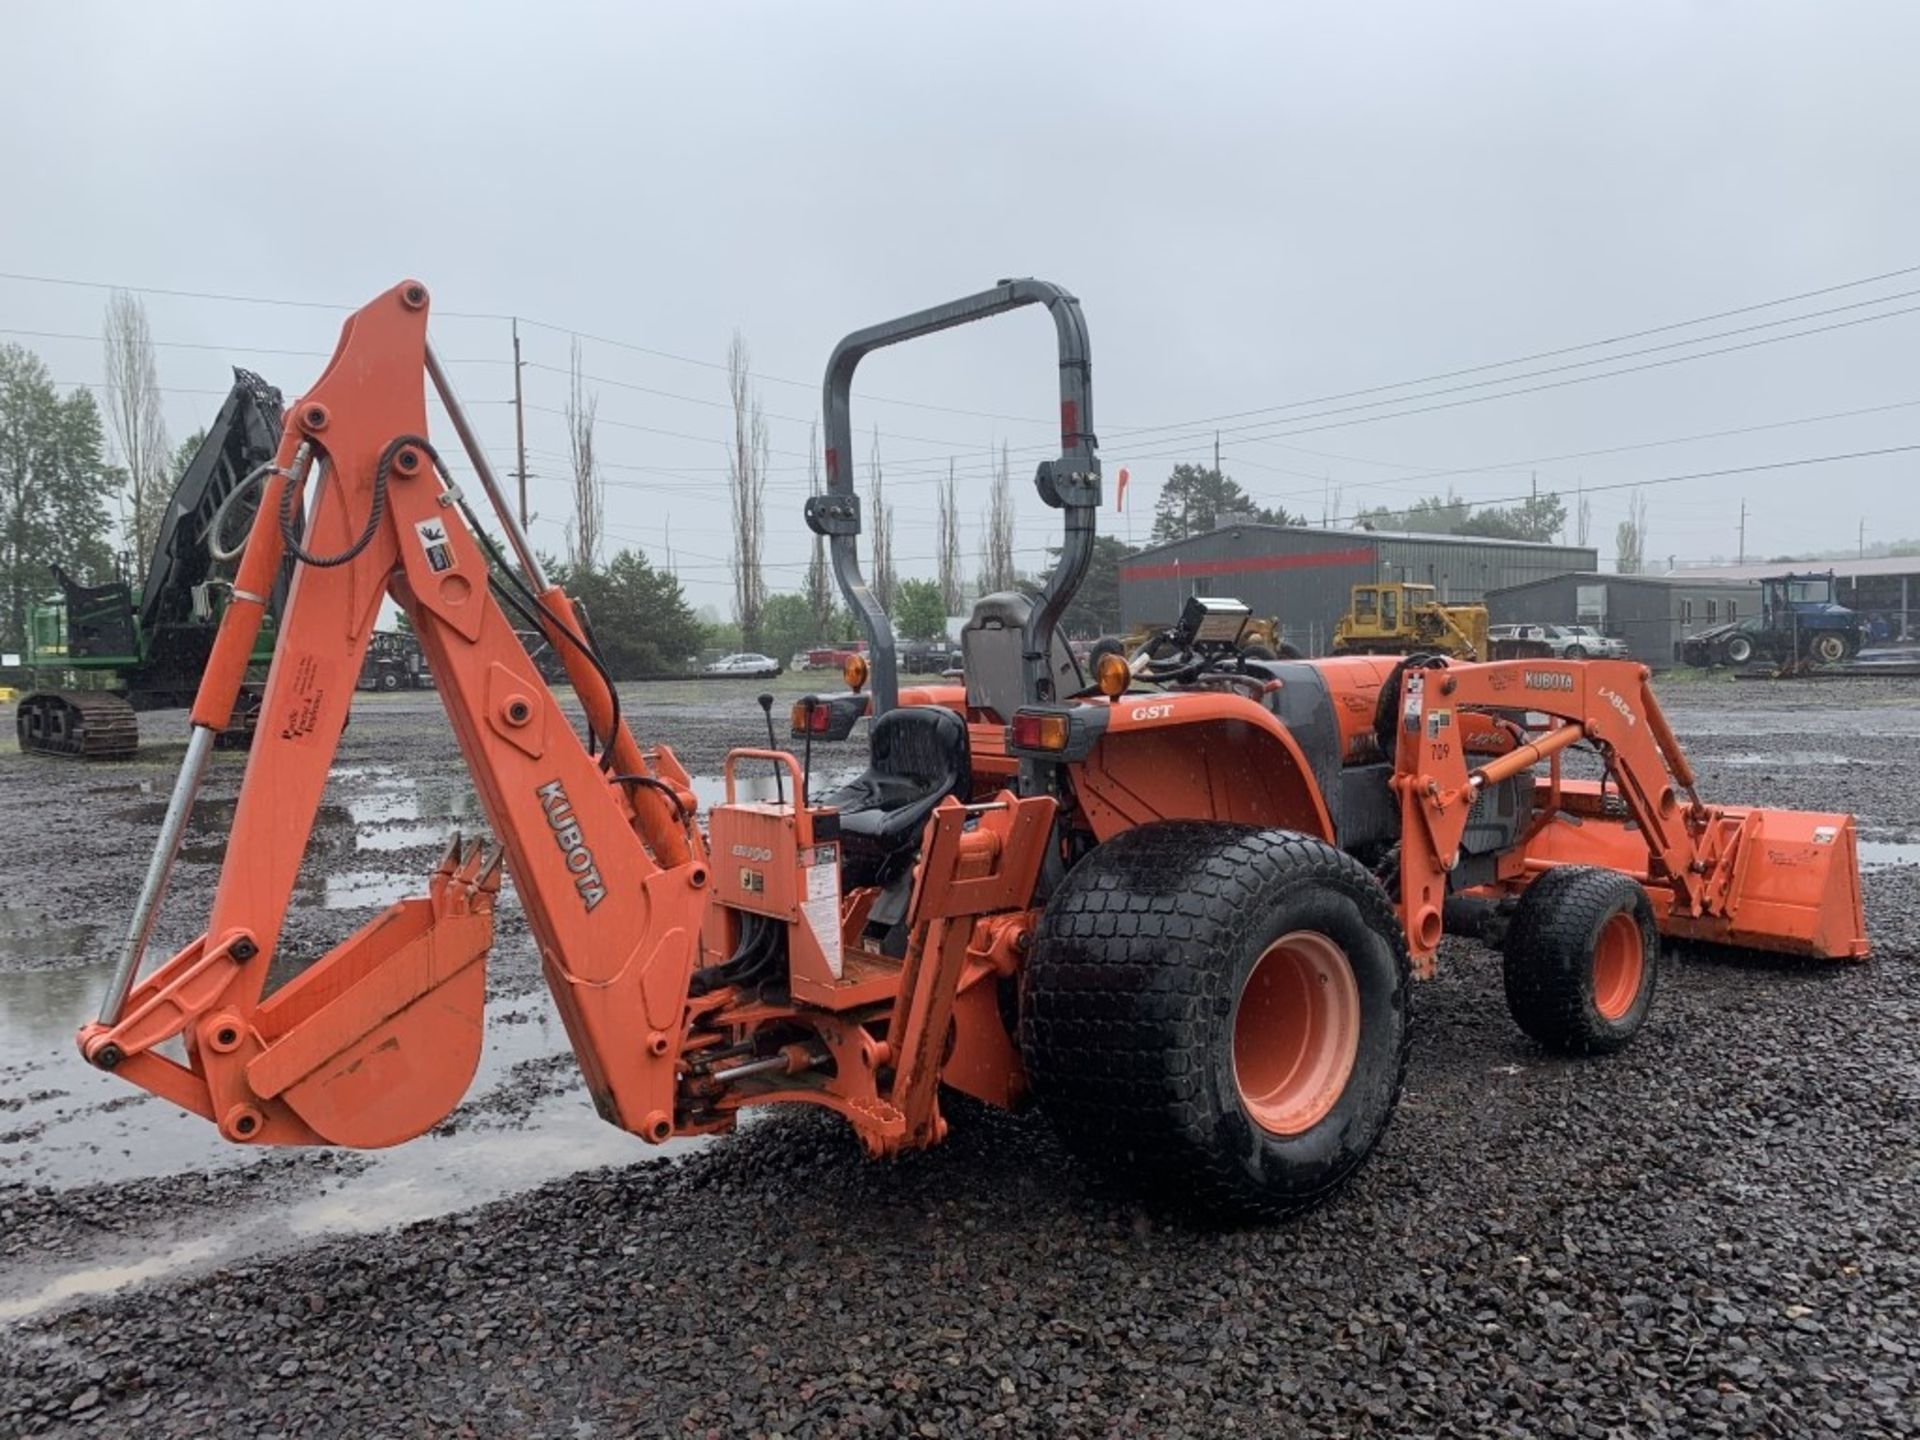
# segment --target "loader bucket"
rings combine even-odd
[[[1854,817],[1845,814],[1718,806],[1718,824],[1729,841],[1730,876],[1724,899],[1714,906],[1716,914],[1676,922],[1673,933],[1748,948],[1834,960],[1862,959],[1868,952]]]
[[[1648,845],[1630,821],[1616,815],[1596,813],[1592,782],[1567,782],[1564,808],[1526,847],[1529,870],[1559,865],[1600,865],[1630,874],[1648,887],[1661,933],[1675,938],[1830,960],[1858,960],[1868,953],[1854,820],[1852,815],[1732,806],[1712,807],[1698,846],[1705,882],[1701,913],[1693,914],[1658,877],[1648,876]]]

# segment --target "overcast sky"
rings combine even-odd
[[[1389,415],[1920,306],[1920,272],[1645,339],[1356,399],[1274,408],[1579,344],[1920,265],[1920,110],[1912,96],[1920,7],[1898,3],[1138,5],[113,5],[10,5],[0,116],[0,270],[61,279],[357,305],[406,275],[427,281],[439,310],[522,315],[538,542],[559,551],[566,501],[563,421],[569,328],[682,358],[585,342],[599,397],[612,543],[673,551],[694,602],[728,609],[723,355],[735,326],[748,337],[772,426],[770,582],[793,589],[804,565],[805,450],[826,354],[845,331],[1025,273],[1062,282],[1086,304],[1106,473],[1133,470],[1132,513],[1101,522],[1143,541],[1157,484],[1177,459],[1209,459],[1218,420],[1226,469],[1258,498],[1321,519],[1330,504],[1398,504],[1449,484],[1474,501],[1621,482],[1920,443],[1919,313],[1513,398]],[[1013,444],[1025,565],[1058,528],[1027,483],[1055,403],[1051,326],[1032,312],[874,357],[860,372],[859,449],[878,424],[904,574],[932,572],[934,474],[957,458],[972,550],[991,446]],[[1911,454],[1648,487],[1652,558],[1733,559],[1743,496],[1752,555],[1919,533]],[[232,362],[257,368],[293,396],[320,370],[333,343],[339,311],[147,296],[175,439],[210,419]],[[102,291],[0,278],[0,338],[33,346],[65,382],[99,381]],[[506,324],[438,316],[435,334],[503,469],[513,448]],[[1328,412],[1840,307],[1857,308],[1627,360],[1367,410]],[[1608,560],[1627,490],[1593,493],[1593,537]],[[1763,424],[1759,433],[1647,446]]]

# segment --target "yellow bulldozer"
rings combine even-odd
[[[1352,586],[1348,611],[1337,623],[1332,646],[1334,654],[1383,654],[1438,653],[1470,661],[1488,659],[1489,615],[1484,605],[1442,605],[1433,585],[1392,582],[1379,582]]]

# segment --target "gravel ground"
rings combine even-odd
[[[0,1327],[0,1432],[365,1435],[1302,1434],[1657,1436],[1920,1435],[1920,784],[1920,688],[1880,682],[1846,687],[1689,685],[1667,697],[1710,799],[1858,810],[1873,848],[1867,890],[1873,962],[1845,967],[1671,959],[1646,1033],[1620,1056],[1576,1063],[1545,1057],[1505,1017],[1496,958],[1472,945],[1449,946],[1440,980],[1416,989],[1416,1039],[1406,1099],[1385,1141],[1354,1185],[1313,1215],[1274,1230],[1194,1231],[1141,1211],[1066,1162],[1039,1119],[964,1109],[942,1150],[876,1166],[825,1116],[780,1113],[675,1160],[583,1168],[478,1207],[454,1202],[421,1223],[334,1238],[280,1237]],[[26,1183],[0,1167],[0,1285],[42,1282],[49,1259],[150,1255],[337,1184],[351,1186],[368,1157],[288,1156],[235,1168],[121,1177],[86,1168]],[[560,1067],[511,1049],[495,1081],[450,1120],[453,1147],[480,1131],[526,1147],[580,1100]],[[640,692],[641,723],[711,772],[750,699]],[[522,930],[504,933],[494,992],[509,1035],[544,1025]],[[74,1061],[0,1069],[0,1128],[40,1112],[29,1096],[87,1079]],[[124,836],[101,839],[89,905],[120,916],[133,884]],[[348,760],[395,748],[425,709],[398,709],[349,733]],[[70,916],[87,877],[46,875],[46,915]],[[15,950],[8,964],[56,970],[77,960]],[[354,874],[365,855],[343,842],[327,865]],[[49,1141],[99,1115],[50,1120]],[[0,783],[28,773],[0,756]]]

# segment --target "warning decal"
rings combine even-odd
[[[445,522],[435,519],[428,519],[415,522],[414,529],[429,568],[436,574],[452,569],[455,563]]]
[[[842,977],[844,965],[841,943],[840,916],[840,880],[838,846],[833,843],[813,847],[806,863],[805,898],[800,908],[836,982]]]

